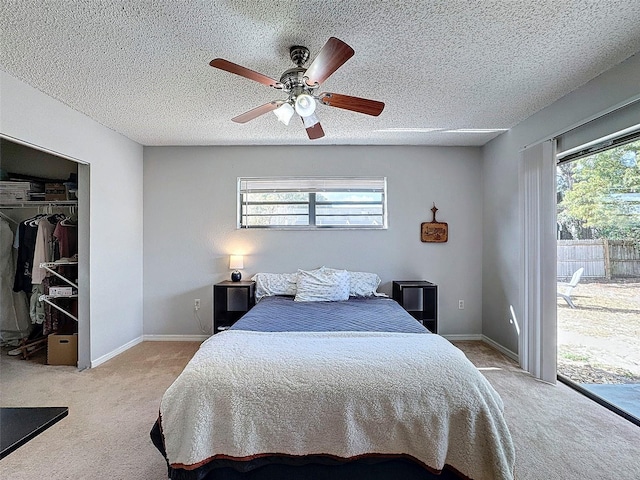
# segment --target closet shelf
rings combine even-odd
[[[43,268],[53,268],[59,266],[76,265],[79,263],[76,261],[53,261],[55,262],[50,262],[40,263],[40,267]]]
[[[0,208],[34,208],[46,206],[57,207],[67,207],[78,206],[78,200],[60,200],[58,201],[22,201],[4,202],[0,202]]]
[[[40,263],[39,266],[54,275],[66,282],[68,284],[77,289],[79,288],[77,284],[73,282],[69,279],[58,273],[55,268],[59,266],[68,266],[77,265],[79,262],[47,262],[45,263]]]
[[[69,312],[65,310],[50,300],[57,298],[77,298],[79,295],[63,296],[40,295],[38,298],[39,300],[48,304],[60,311],[77,322],[78,318]]]
[[[78,285],[62,275],[55,270],[57,267],[78,265],[78,261],[68,261],[43,262],[39,264],[40,268],[43,268],[64,281],[68,284],[77,289],[79,288]],[[78,298],[77,294],[72,295],[39,295],[39,300],[48,304],[60,311],[77,322],[78,318],[71,313],[62,308],[50,300],[61,298]]]
[[[78,294],[74,294],[72,295],[40,295],[39,298],[40,301],[43,301],[47,299],[66,298],[78,298]]]

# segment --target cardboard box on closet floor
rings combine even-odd
[[[66,365],[77,366],[78,357],[77,348],[77,334],[66,335],[58,334],[51,334],[48,336],[47,353],[47,364],[52,365]]]

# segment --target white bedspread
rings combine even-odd
[[[351,332],[273,333],[229,330],[213,336],[204,343],[185,369],[165,393],[159,409],[168,462],[176,468],[195,468],[214,458],[249,458],[265,454],[305,455],[320,454],[349,458],[367,454],[406,455],[437,471],[448,464],[473,480],[513,479],[514,449],[503,414],[503,404],[497,393],[460,350],[438,335],[424,334]]]

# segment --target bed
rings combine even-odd
[[[295,296],[266,296],[230,329],[208,338],[162,398],[159,417],[150,436],[167,461],[169,477],[174,480],[257,480],[291,478],[310,479],[444,479],[505,480],[513,478],[514,449],[503,413],[503,404],[497,393],[460,351],[443,338],[428,331],[393,300],[372,295],[336,301],[297,301]]]

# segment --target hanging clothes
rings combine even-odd
[[[44,320],[42,324],[43,335],[47,335],[51,333],[60,332],[68,333],[77,331],[77,325],[75,321],[57,309],[43,302],[39,302],[44,305]],[[49,294],[49,287],[60,284],[59,280],[56,276],[45,277],[41,285],[45,295]],[[56,304],[69,312],[72,310],[71,303],[76,301],[76,299],[60,297],[56,299]]]
[[[51,262],[64,258],[69,258],[77,253],[77,228],[69,222],[67,218],[61,215],[56,215],[38,220],[38,232],[34,254],[32,277],[32,282],[34,290],[33,294],[38,300],[34,303],[33,314],[37,323],[42,325],[44,335],[60,331],[77,331],[77,325],[75,321],[54,307],[44,302],[39,301],[40,295],[49,295],[49,290],[51,286],[66,285],[59,277],[50,275],[45,268],[40,268],[40,264]],[[57,272],[66,278],[77,279],[77,265],[72,266],[57,266]],[[76,302],[76,299],[58,298],[54,302],[67,311],[71,311],[71,302]]]
[[[54,238],[57,240],[59,254],[59,258],[71,258],[78,253],[78,242],[77,225],[68,219],[63,219],[62,221],[58,222],[53,233]]]
[[[78,238],[77,223],[68,217],[58,222],[53,233],[53,237],[55,241],[54,250],[54,260],[64,259],[77,260],[78,248]],[[77,281],[77,266],[60,266],[58,270],[60,274],[66,277]]]
[[[39,299],[43,295],[49,295],[49,288],[53,286],[66,285],[64,281],[52,275],[45,269],[40,267],[40,263],[49,263],[64,258],[77,258],[77,225],[61,214],[55,215],[39,215],[20,222],[15,237],[18,255],[18,261],[15,269],[14,290],[27,293],[27,301],[26,317],[30,326],[38,327],[44,336],[59,331],[78,331],[76,322],[54,307]],[[77,265],[57,266],[57,272],[68,278],[77,279]],[[73,310],[75,300],[58,297],[55,302],[67,311]]]
[[[34,250],[31,279],[32,284],[41,284],[47,275],[47,271],[39,265],[43,263],[54,261],[53,234],[59,219],[54,216],[40,218],[37,222],[37,232]]]
[[[17,251],[13,247],[14,235],[8,222],[0,217],[0,345],[5,346],[17,346],[23,338],[27,338],[31,330],[31,325],[28,308],[28,300],[24,291],[14,292],[12,288],[14,281],[14,273],[16,269]]]
[[[45,294],[44,285],[40,283],[38,284],[33,284],[29,304],[29,313],[32,325],[33,324],[41,325],[45,320],[45,303],[39,300],[41,295]]]
[[[30,317],[33,324],[41,325],[45,321],[46,315],[46,304],[40,300],[40,296],[46,293],[42,284],[44,279],[47,275],[46,269],[40,267],[40,263],[48,262],[52,260],[52,234],[55,228],[55,224],[49,221],[48,217],[40,216],[38,218],[23,222],[28,227],[36,225],[36,235],[33,245],[29,244],[26,249],[30,252],[32,246],[33,256],[31,260],[31,283],[32,287],[30,299]]]
[[[16,234],[18,242],[18,254],[13,291],[17,292],[22,291],[30,295],[32,291],[32,274],[34,253],[38,229],[37,220],[43,216],[39,215],[20,222]]]

